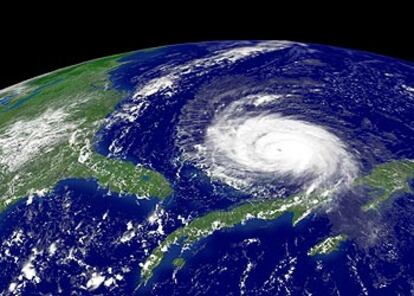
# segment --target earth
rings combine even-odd
[[[102,58],[66,68],[28,80],[0,91],[0,295],[414,295],[414,114],[414,64],[369,53],[320,45],[283,41],[221,41],[165,46]]]

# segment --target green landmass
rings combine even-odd
[[[287,212],[293,213],[292,222],[295,224],[326,200],[328,196],[307,196],[304,194],[299,194],[285,199],[267,200],[257,200],[242,204],[226,211],[214,211],[195,219],[184,227],[180,228],[168,235],[150,255],[145,262],[141,264],[141,279],[144,284],[150,279],[155,269],[162,261],[165,254],[171,246],[176,244],[187,247],[199,240],[210,235],[214,232],[221,229],[229,228],[250,219],[274,220]],[[356,179],[354,185],[358,186],[363,185],[370,187],[373,191],[372,200],[363,208],[366,209],[376,207],[396,193],[404,191],[410,191],[408,180],[414,176],[414,162],[407,160],[394,161],[377,166],[369,175]],[[329,237],[325,240],[311,249],[309,255],[326,254],[336,250],[340,243],[346,240],[346,236],[341,234],[333,237]]]
[[[173,265],[178,268],[182,268],[185,264],[185,260],[183,258],[179,257],[180,258],[175,258],[173,261]]]
[[[311,248],[308,253],[309,256],[324,255],[330,254],[331,253],[335,251],[339,248],[340,244],[346,240],[346,236],[340,234],[340,235],[329,237],[324,240]]]
[[[94,151],[93,142],[96,133],[102,125],[106,116],[112,111],[124,94],[112,88],[107,73],[119,66],[118,59],[123,55],[118,55],[66,68],[27,82],[19,86],[19,91],[8,90],[0,94],[1,97],[12,96],[8,103],[0,105],[0,141],[5,144],[0,146],[0,211],[22,197],[33,194],[42,194],[51,189],[60,180],[68,178],[95,178],[99,184],[117,192],[164,198],[171,194],[172,190],[167,180],[157,172],[125,161],[107,158]],[[172,245],[189,246],[219,230],[230,228],[251,219],[273,220],[288,212],[292,213],[292,222],[295,224],[326,200],[327,196],[309,196],[299,194],[283,199],[269,199],[249,201],[224,211],[215,211],[199,217],[168,235],[141,265],[141,277],[143,282],[147,282]],[[397,193],[411,191],[408,180],[414,176],[414,162],[407,160],[389,162],[375,167],[371,173],[356,180],[355,185],[369,186],[371,198],[369,202],[363,206],[363,210],[378,209],[381,204]],[[309,251],[309,255],[325,254],[335,250],[346,237],[343,234],[323,240]],[[43,131],[52,140],[47,143],[41,143],[28,150],[26,139],[38,135],[41,140]],[[172,263],[179,268],[186,262],[181,258],[175,258]],[[16,162],[21,153],[26,153],[23,164]],[[14,128],[21,127],[27,128],[21,133],[13,134]],[[44,124],[37,120],[44,119]],[[8,144],[17,143],[16,147]]]
[[[163,259],[165,254],[173,244],[178,244],[184,247],[189,246],[197,241],[210,235],[216,231],[227,228],[231,228],[235,225],[243,223],[251,219],[273,220],[288,212],[292,213],[292,221],[295,225],[314,208],[326,200],[326,196],[307,196],[303,194],[298,194],[285,199],[277,199],[255,200],[240,205],[226,211],[214,211],[195,219],[187,225],[176,230],[166,237],[154,251],[150,255],[145,262],[141,264],[141,278],[144,284],[150,279],[155,268],[160,264]]]
[[[166,198],[171,192],[171,188],[167,180],[160,174],[154,171],[129,162],[105,157],[94,151],[93,144],[96,133],[102,125],[106,116],[112,111],[125,94],[112,88],[107,73],[119,66],[118,60],[124,55],[117,55],[66,68],[27,82],[19,86],[22,90],[5,105],[0,105],[0,212],[20,198],[34,194],[43,194],[52,188],[60,180],[68,178],[87,178],[96,179],[100,184],[114,191],[148,197]],[[9,90],[5,93],[14,92]]]
[[[357,179],[354,184],[357,186],[367,186],[370,191],[371,200],[362,206],[362,211],[378,210],[382,204],[396,194],[406,192],[410,192],[412,191],[408,183],[409,179],[414,177],[414,161],[404,159],[389,162],[376,166],[369,175],[363,176]],[[341,234],[333,237],[329,237],[312,248],[308,253],[310,256],[327,254],[336,250],[342,242],[346,240],[346,236]]]
[[[410,160],[399,160],[382,164],[375,167],[371,173],[356,180],[355,184],[368,186],[370,190],[371,200],[363,206],[363,210],[365,211],[378,209],[381,204],[397,193],[410,192],[412,191],[408,183],[409,179],[413,178],[414,174],[414,162]]]

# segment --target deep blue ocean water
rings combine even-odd
[[[147,285],[135,290],[139,280],[140,264],[147,256],[142,244],[144,239],[148,250],[154,249],[160,240],[148,234],[157,227],[148,223],[147,218],[156,207],[157,199],[139,200],[131,196],[120,196],[98,187],[94,180],[63,180],[47,197],[35,199],[28,207],[24,199],[0,216],[0,240],[7,238],[17,229],[23,229],[26,234],[24,245],[13,251],[20,257],[30,257],[34,247],[43,246],[45,250],[55,241],[60,246],[53,257],[45,253],[36,256],[43,268],[41,282],[29,284],[26,295],[39,295],[54,291],[76,291],[74,295],[130,295],[134,293],[141,295],[410,295],[414,289],[412,255],[414,251],[414,195],[406,194],[387,203],[381,213],[367,214],[360,211],[364,192],[353,192],[342,195],[334,212],[318,211],[293,227],[289,213],[274,221],[251,220],[245,224],[217,232],[192,246],[181,255],[187,261],[181,270],[174,269],[172,261],[180,250],[172,248]],[[319,125],[336,133],[355,153],[362,173],[366,173],[376,165],[393,159],[414,158],[414,94],[407,93],[402,85],[414,85],[414,70],[411,64],[371,54],[316,45],[295,46],[237,62],[224,68],[213,69],[206,74],[183,77],[177,93],[167,99],[164,93],[152,95],[147,109],[133,122],[117,122],[99,132],[95,145],[100,154],[109,155],[111,142],[116,138],[124,148],[121,154],[109,156],[128,160],[150,167],[164,175],[172,183],[174,194],[161,203],[168,216],[163,226],[165,234],[161,238],[181,226],[176,217],[197,217],[214,210],[229,208],[254,197],[210,178],[193,164],[180,162],[180,148],[176,144],[176,132],[186,106],[193,100],[210,111],[217,90],[232,92],[229,102],[236,100],[248,93],[253,94],[263,91],[294,95],[271,106],[272,110],[287,116],[294,116]],[[179,45],[134,53],[123,59],[123,64],[109,74],[114,88],[128,93],[117,109],[132,101],[137,86],[161,75],[163,65],[178,66],[210,54],[215,51],[236,46],[237,42],[216,42]],[[128,274],[112,291],[101,285],[98,289],[88,292],[81,286],[87,276],[84,272],[103,271],[109,268],[115,273]],[[350,238],[332,255],[311,257],[306,254],[311,247],[333,233],[343,232]],[[0,291],[6,291],[11,280],[20,273],[21,267],[0,258]],[[128,224],[142,226],[140,234],[126,244],[118,243]],[[206,123],[212,120],[214,112],[198,114]],[[240,283],[248,264],[253,264],[242,288]],[[295,191],[295,186],[286,188],[286,196]],[[127,126],[130,132],[121,138],[121,133]],[[203,133],[192,136],[203,137]]]

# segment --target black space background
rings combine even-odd
[[[317,14],[306,10],[299,16],[291,11],[260,6],[258,10],[247,8],[243,14],[234,11],[215,9],[220,12],[216,15],[208,13],[206,9],[200,7],[191,12],[184,10],[179,13],[171,11],[163,14],[153,9],[138,9],[134,7],[122,6],[118,8],[110,8],[104,12],[93,9],[76,9],[77,13],[63,5],[55,12],[37,13],[29,11],[23,17],[19,10],[3,10],[0,22],[0,89],[13,84],[56,69],[91,59],[118,53],[167,44],[198,41],[233,39],[278,39],[326,44],[369,51],[414,62],[414,18],[407,18],[399,12],[392,12],[386,8],[382,15],[377,15],[372,11],[355,15],[339,8]],[[358,11],[358,7],[352,7],[351,11]]]

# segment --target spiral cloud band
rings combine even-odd
[[[337,136],[318,125],[298,119],[267,111],[247,111],[243,108],[246,103],[252,103],[252,99],[248,98],[232,103],[218,114],[206,129],[203,141],[195,145],[195,151],[187,154],[194,163],[204,169],[210,176],[238,189],[252,193],[266,193],[267,189],[282,182],[301,184],[302,189],[309,193],[316,191],[329,190],[350,184],[357,174],[357,166],[353,157],[348,151],[347,147]],[[257,96],[253,99],[257,102],[261,98]]]

